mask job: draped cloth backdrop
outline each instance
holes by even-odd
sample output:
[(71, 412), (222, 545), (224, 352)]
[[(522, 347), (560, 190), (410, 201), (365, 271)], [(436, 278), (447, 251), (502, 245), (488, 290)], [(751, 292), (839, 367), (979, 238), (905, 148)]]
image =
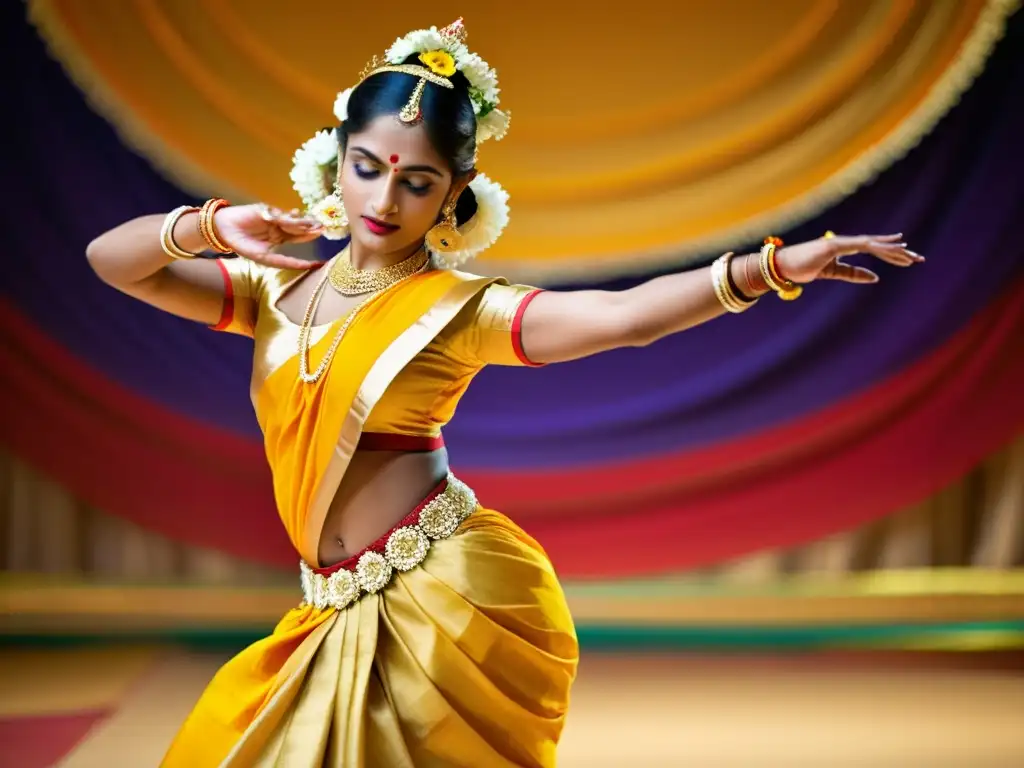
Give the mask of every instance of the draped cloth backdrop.
[[(987, 57), (1010, 3), (829, 3), (778, 3), (787, 32), (770, 33), (779, 61), (752, 47), (758, 67), (704, 92), (659, 59), (670, 39), (645, 37), (644, 56), (628, 33), (604, 40), (582, 20), (579, 36), (589, 50), (585, 75), (557, 18), (530, 28), (534, 43), (499, 34), (497, 16), (468, 20), (472, 40), (498, 66), (518, 121), (506, 142), (484, 151), (483, 168), (510, 185), (518, 234), (485, 267), (517, 269), (516, 255), (530, 254), (549, 287), (568, 287), (580, 264), (625, 275), (597, 286), (627, 287), (660, 264), (706, 261), (711, 241), (739, 250), (752, 223), (795, 241), (833, 231), (902, 231), (930, 261), (911, 272), (886, 268), (879, 286), (814, 285), (798, 303), (764, 299), (754, 312), (724, 319), (652, 345), (538, 370), (488, 369), (471, 388), (447, 434), (455, 468), (490, 505), (511, 513), (544, 542), (564, 575), (613, 577), (690, 568), (769, 548), (790, 547), (865, 523), (927, 498), (1020, 434), (1024, 423), (1024, 258), (1024, 176), (1019, 173), (1024, 110), (1015, 85), (1024, 79), (1024, 21), (1010, 16), (1005, 38)], [(10, 260), (0, 304), (1, 439), (9, 451), (62, 483), (90, 504), (169, 536), (263, 562), (290, 565), (295, 561), (276, 520), (267, 470), (248, 400), (249, 344), (161, 314), (99, 285), (82, 255), (94, 235), (134, 215), (169, 210), (195, 194), (232, 189), (286, 203), (288, 149), (328, 120), (332, 92), (351, 78), (320, 88), (313, 75), (353, 70), (391, 40), (354, 42), (337, 57), (306, 8), (299, 20), (276, 3), (252, 3), (236, 25), (229, 22), (241, 3), (117, 3), (32, 3), (32, 14), (60, 65), (12, 4), (0, 11), (23, 77), (4, 80), (6, 101), (21, 111), (1, 163), (19, 198), (5, 208)], [(684, 45), (724, 78), (709, 44), (718, 23), (739, 42), (761, 3), (745, 3), (753, 17), (702, 11)], [(633, 212), (658, 210), (680, 228), (653, 238)], [(847, 36), (872, 52), (861, 70), (845, 59)], [(533, 84), (572, 81), (581, 106)], [(658, 82), (695, 96), (685, 105), (656, 91), (642, 90)], [(236, 55), (243, 48), (267, 67), (257, 79)], [(672, 165), (669, 148), (712, 165)], [(544, 78), (539, 63), (565, 68), (566, 78)], [(447, 20), (421, 19), (418, 9), (397, 29)], [(256, 33), (277, 19), (272, 47)], [(176, 183), (124, 146), (127, 140)], [(723, 143), (712, 152), (708, 120)], [(773, 199), (748, 200), (752, 185)], [(794, 164), (775, 163), (784, 147)], [(648, 20), (643, 33), (666, 34)], [(795, 223), (827, 204), (817, 219)]]
[[(771, 229), (782, 230), (833, 203), (886, 168), (935, 124), (978, 72), (1017, 0), (857, 0), (740, 0), (672, 4), (643, 0), (602, 13), (583, 13), (573, 4), (524, 0), (512, 8), (479, 4), (466, 19), (470, 46), (499, 70), (503, 106), (514, 114), (509, 140), (483, 148), (480, 168), (507, 186), (515, 206), (509, 231), (486, 256), (487, 267), (530, 280), (558, 280), (674, 264)], [(292, 152), (318, 129), (331, 124), (335, 93), (351, 86), (368, 60), (410, 29), (445, 25), (466, 11), (465, 3), (390, 0), (384, 15), (378, 5), (308, 0), (299, 7), (271, 0), (32, 0), (31, 15), (74, 79), (129, 142), (141, 148), (169, 177), (202, 194), (214, 190), (291, 207), (298, 202), (287, 178)]]

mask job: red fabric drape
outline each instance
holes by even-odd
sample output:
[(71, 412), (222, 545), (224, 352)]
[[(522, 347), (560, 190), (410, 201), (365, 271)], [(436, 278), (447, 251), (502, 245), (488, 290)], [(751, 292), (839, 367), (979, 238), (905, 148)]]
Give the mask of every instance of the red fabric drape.
[[(1020, 282), (940, 349), (880, 385), (810, 417), (762, 433), (692, 453), (575, 471), (464, 474), (485, 504), (511, 513), (539, 538), (567, 577), (614, 576), (689, 568), (772, 547), (795, 545), (856, 526), (929, 496), (1017, 435), (1024, 420), (1024, 282)], [(172, 537), (260, 561), (290, 566), (296, 561), (276, 518), (267, 468), (260, 445), (172, 414), (98, 374), (51, 340), (7, 304), (0, 305), (0, 394), (9, 409), (1, 438), (10, 449), (95, 506)]]

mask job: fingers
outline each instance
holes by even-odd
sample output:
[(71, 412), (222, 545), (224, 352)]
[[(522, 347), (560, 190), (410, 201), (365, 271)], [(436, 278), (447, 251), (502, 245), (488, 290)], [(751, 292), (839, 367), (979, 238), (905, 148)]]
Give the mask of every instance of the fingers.
[(830, 239), (837, 241), (852, 241), (856, 240), (866, 242), (872, 241), (883, 242), (895, 242), (903, 240), (903, 233), (894, 233), (896, 234), (876, 235), (844, 236), (832, 235)]
[(905, 243), (872, 243), (864, 250), (882, 260), (901, 267), (908, 267), (924, 261), (924, 257), (908, 249)]
[(287, 216), (276, 219), (274, 223), (281, 231), (290, 236), (304, 237), (314, 232), (319, 235), (323, 228), (322, 224), (314, 219), (308, 218)]
[(322, 230), (322, 224), (312, 217), (303, 216), (300, 210), (295, 208), (286, 213), (280, 209), (262, 204), (259, 207), (261, 217), (276, 228), (291, 237), (280, 239), (283, 241), (290, 240), (292, 235), (304, 237), (312, 232)]
[(824, 270), (820, 278), (860, 284), (878, 283), (879, 279), (878, 275), (871, 270), (861, 267), (847, 264), (840, 261), (836, 261)]
[(867, 253), (895, 266), (908, 267), (925, 261), (924, 257), (909, 249), (906, 243), (901, 241), (902, 234), (892, 235), (845, 237), (836, 237), (829, 240), (834, 254), (838, 257), (852, 255), (859, 253)]

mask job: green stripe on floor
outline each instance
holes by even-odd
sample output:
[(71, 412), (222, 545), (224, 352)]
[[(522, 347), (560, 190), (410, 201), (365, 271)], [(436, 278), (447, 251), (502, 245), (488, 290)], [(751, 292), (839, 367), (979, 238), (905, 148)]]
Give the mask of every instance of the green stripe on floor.
[[(581, 647), (587, 650), (651, 650), (806, 649), (877, 648), (919, 650), (997, 650), (1024, 647), (1024, 621), (918, 624), (917, 625), (741, 626), (720, 627), (581, 625), (577, 627)], [(265, 636), (268, 630), (262, 628), (214, 629), (185, 629), (170, 630), (66, 634), (10, 633), (0, 636), (0, 646), (65, 647), (75, 645), (111, 642), (171, 643), (202, 649), (241, 648)]]

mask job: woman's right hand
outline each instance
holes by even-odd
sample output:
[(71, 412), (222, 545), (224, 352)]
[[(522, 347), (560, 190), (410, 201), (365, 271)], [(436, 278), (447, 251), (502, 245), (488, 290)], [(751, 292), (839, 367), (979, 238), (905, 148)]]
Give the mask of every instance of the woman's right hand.
[(315, 219), (304, 217), (296, 210), (287, 213), (264, 205), (253, 204), (219, 208), (214, 215), (213, 223), (218, 239), (227, 247), (240, 256), (270, 267), (285, 269), (306, 269), (319, 263), (272, 252), (274, 248), (282, 244), (310, 242), (320, 237), (324, 227)]

